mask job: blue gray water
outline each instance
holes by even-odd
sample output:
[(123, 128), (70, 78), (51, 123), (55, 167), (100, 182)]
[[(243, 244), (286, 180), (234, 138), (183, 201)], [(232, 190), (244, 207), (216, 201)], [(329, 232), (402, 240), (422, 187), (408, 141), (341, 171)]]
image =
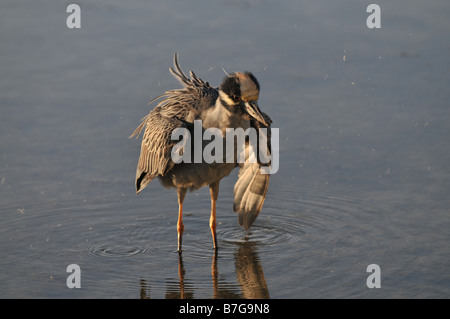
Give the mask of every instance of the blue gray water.
[[(368, 29), (366, 8), (372, 1), (182, 1), (73, 1), (81, 6), (81, 29), (67, 29), (67, 1), (4, 1), (0, 7), (0, 298), (253, 298), (450, 298), (450, 139), (449, 85), (450, 81), (450, 2), (442, 0), (422, 1), (377, 1), (381, 8), (381, 29)], [(261, 82), (260, 108), (271, 116), (280, 133), (280, 170), (272, 177), (262, 214), (248, 232), (240, 228), (232, 209), (233, 189), (237, 171), (222, 182), (218, 206), (219, 252), (214, 255), (209, 227), (209, 199), (208, 188), (186, 195), (184, 250), (181, 261), (176, 251), (177, 200), (174, 191), (164, 189), (155, 181), (137, 197), (133, 186), (140, 141), (127, 138), (152, 107), (148, 102), (165, 91), (179, 86), (168, 72), (174, 52), (179, 52), (181, 66), (217, 86), (227, 71), (251, 70)], [(66, 284), (68, 264), (79, 264), (81, 271), (81, 288), (69, 289)], [(381, 288), (369, 289), (366, 284), (368, 264), (379, 264)]]

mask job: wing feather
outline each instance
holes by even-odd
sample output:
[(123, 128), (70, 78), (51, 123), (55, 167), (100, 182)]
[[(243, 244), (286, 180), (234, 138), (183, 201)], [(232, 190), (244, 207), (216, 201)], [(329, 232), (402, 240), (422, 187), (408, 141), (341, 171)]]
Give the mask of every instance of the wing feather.
[[(260, 161), (251, 164), (249, 155), (245, 163), (241, 164), (237, 182), (236, 183), (234, 189), (235, 198), (234, 199), (233, 210), (239, 213), (239, 224), (246, 229), (249, 229), (258, 216), (262, 208), (267, 194), (270, 177), (270, 174), (262, 174), (261, 167), (265, 165), (270, 165), (270, 163), (264, 163)], [(262, 132), (258, 132), (258, 140), (262, 139), (266, 141), (268, 156), (271, 152), (270, 137), (270, 127), (263, 126), (262, 124), (255, 121), (250, 124), (256, 129), (263, 128), (267, 128), (267, 136), (261, 136)], [(267, 114), (263, 113), (264, 116), (267, 123), (273, 123)]]
[(144, 118), (140, 126), (134, 132), (131, 137), (135, 135), (139, 136), (145, 126), (145, 130), (142, 139), (141, 150), (136, 172), (136, 189), (137, 193), (144, 189), (152, 179), (159, 175), (164, 175), (172, 168), (174, 164), (171, 159), (171, 153), (172, 147), (178, 142), (171, 139), (172, 131), (177, 128), (186, 127), (185, 123), (175, 118), (166, 117), (161, 114), (160, 109), (157, 107)]
[(171, 139), (172, 131), (177, 128), (186, 127), (186, 122), (192, 122), (203, 107), (209, 107), (213, 105), (218, 96), (218, 90), (213, 88), (206, 82), (197, 77), (194, 72), (190, 72), (190, 78), (185, 75), (178, 62), (178, 55), (174, 54), (174, 66), (169, 70), (173, 75), (185, 88), (179, 89), (169, 90), (149, 103), (160, 100), (154, 109), (146, 116), (142, 119), (140, 124), (130, 137), (136, 136), (137, 138), (144, 130), (141, 146), (141, 151), (136, 172), (136, 188), (137, 194), (146, 187), (151, 180), (159, 175), (165, 175), (174, 165), (171, 159), (171, 153), (173, 146), (178, 142)]

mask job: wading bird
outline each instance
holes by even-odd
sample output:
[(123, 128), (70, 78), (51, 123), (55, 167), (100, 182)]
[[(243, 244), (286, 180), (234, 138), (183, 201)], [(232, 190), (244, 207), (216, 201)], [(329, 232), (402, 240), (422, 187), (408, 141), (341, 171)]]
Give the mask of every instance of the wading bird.
[[(182, 217), (184, 199), (188, 189), (193, 191), (209, 184), (211, 201), (210, 225), (214, 247), (217, 250), (216, 223), (216, 204), (221, 179), (229, 175), (235, 167), (240, 167), (238, 178), (234, 188), (234, 201), (233, 210), (239, 213), (239, 224), (248, 230), (257, 217), (263, 205), (267, 193), (270, 175), (262, 173), (261, 168), (270, 164), (259, 159), (251, 161), (247, 152), (244, 163), (236, 160), (238, 151), (235, 145), (233, 161), (219, 161), (211, 163), (204, 160), (200, 162), (196, 161), (175, 163), (172, 158), (172, 152), (182, 153), (189, 150), (181, 148), (176, 149), (177, 141), (172, 139), (172, 132), (179, 127), (190, 131), (191, 138), (195, 138), (193, 121), (201, 120), (203, 130), (215, 128), (221, 131), (224, 139), (226, 139), (226, 129), (237, 128), (247, 129), (253, 128), (258, 130), (258, 134), (262, 135), (260, 128), (264, 128), (267, 133), (263, 140), (268, 144), (267, 149), (270, 154), (270, 126), (272, 122), (268, 115), (261, 111), (257, 103), (260, 89), (259, 83), (251, 72), (237, 72), (226, 76), (218, 88), (211, 87), (208, 82), (203, 81), (190, 70), (190, 77), (186, 76), (179, 66), (177, 54), (174, 54), (174, 67), (169, 71), (185, 88), (170, 90), (151, 101), (160, 100), (154, 109), (142, 119), (141, 123), (130, 137), (138, 137), (145, 127), (141, 145), (141, 150), (136, 172), (136, 190), (138, 194), (157, 176), (164, 187), (177, 189), (179, 210), (177, 227), (178, 237), (178, 252), (182, 251), (182, 239), (184, 227)], [(253, 146), (247, 140), (244, 146), (247, 151)], [(204, 141), (201, 147), (205, 147), (208, 143)]]

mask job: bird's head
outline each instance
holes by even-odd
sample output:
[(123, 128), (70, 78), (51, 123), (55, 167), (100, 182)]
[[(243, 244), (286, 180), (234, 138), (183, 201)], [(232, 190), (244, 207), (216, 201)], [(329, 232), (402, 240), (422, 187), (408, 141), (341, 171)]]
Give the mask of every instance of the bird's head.
[(253, 74), (249, 72), (242, 73), (240, 72), (236, 72), (226, 77), (222, 82), (219, 88), (220, 97), (224, 103), (231, 109), (235, 108), (237, 110), (242, 108), (246, 114), (265, 125), (268, 126), (268, 125), (258, 106), (257, 101), (259, 97), (260, 86), (257, 80)]

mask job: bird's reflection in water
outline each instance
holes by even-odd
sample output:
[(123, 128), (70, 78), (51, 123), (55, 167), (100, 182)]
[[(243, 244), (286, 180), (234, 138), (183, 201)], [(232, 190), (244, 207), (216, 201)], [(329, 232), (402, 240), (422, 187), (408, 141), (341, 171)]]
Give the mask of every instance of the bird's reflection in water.
[(246, 243), (240, 244), (235, 254), (235, 262), (237, 279), (241, 288), (242, 293), (241, 297), (247, 299), (266, 299), (270, 298), (261, 263), (257, 254), (254, 243)]
[[(256, 251), (254, 243), (245, 242), (238, 245), (234, 255), (237, 281), (238, 282), (232, 285), (228, 282), (219, 281), (218, 260), (218, 256), (219, 252), (215, 251), (212, 257), (211, 269), (211, 273), (213, 292), (212, 298), (217, 299), (265, 299), (270, 298), (268, 289), (259, 257)], [(183, 262), (182, 254), (179, 254), (178, 263), (178, 281), (171, 280), (167, 282), (167, 286), (165, 296), (166, 299), (193, 299), (195, 287), (191, 282), (185, 280), (186, 271)], [(140, 279), (140, 295), (141, 299), (150, 299), (150, 285), (145, 279)]]
[(178, 282), (170, 281), (167, 282), (167, 290), (165, 296), (166, 299), (194, 299), (193, 285), (185, 280), (185, 276), (186, 272), (183, 262), (182, 254), (178, 254), (178, 278), (179, 278)]

